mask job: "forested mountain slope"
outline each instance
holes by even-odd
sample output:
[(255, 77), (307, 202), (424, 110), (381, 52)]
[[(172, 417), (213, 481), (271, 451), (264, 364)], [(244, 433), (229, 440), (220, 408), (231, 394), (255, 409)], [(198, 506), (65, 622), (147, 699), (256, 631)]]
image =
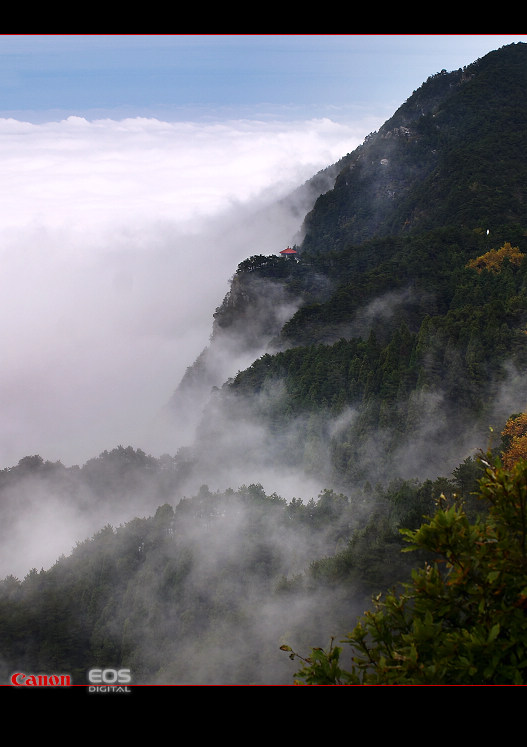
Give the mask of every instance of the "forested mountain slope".
[(17, 667), (72, 671), (81, 681), (90, 665), (131, 667), (137, 682), (168, 684), (287, 684), (295, 666), (278, 652), (285, 637), (299, 647), (326, 643), (330, 636), (344, 634), (371, 597), (404, 576), (419, 559), (401, 554), (400, 527), (417, 527), (423, 515), (432, 512), (440, 495), (470, 497), (482, 469), (474, 454), (487, 447), (492, 426), (492, 448), (501, 449), (500, 434), (510, 414), (525, 410), (527, 351), (527, 46), (518, 43), (496, 51), (464, 69), (432, 75), (377, 132), (318, 179), (322, 191), (307, 214), (292, 257), (250, 255), (235, 271), (230, 290), (213, 317), (210, 347), (190, 366), (168, 409), (175, 421), (194, 408), (196, 437), (183, 448), (158, 460), (130, 447), (104, 453), (81, 468), (67, 469), (32, 456), (0, 475), (5, 542), (20, 523), (19, 507), (59, 507), (83, 518), (93, 511), (105, 518), (99, 531), (46, 571), (32, 571), (22, 582), (10, 575), (2, 584), (0, 606), (3, 675)]
[(524, 219), (525, 149), (527, 136), (524, 94), (527, 76), (524, 44), (517, 44), (492, 52), (464, 69), (448, 73), (443, 71), (429, 78), (376, 133), (372, 135), (356, 150), (340, 173), (333, 189), (321, 196), (306, 219), (306, 236), (302, 246), (310, 255), (345, 248), (376, 236), (401, 235), (450, 226), (495, 230), (502, 225), (522, 224)]
[[(270, 343), (267, 352), (223, 387), (224, 402), (231, 413), (253, 411), (259, 423), (266, 419), (277, 440), (298, 421), (302, 425), (287, 442), (287, 456), (303, 466), (348, 489), (359, 479), (384, 479), (395, 473), (406, 477), (438, 474), (485, 441), (488, 425), (502, 426), (510, 412), (523, 408), (526, 394), (523, 373), (526, 359), (526, 239), (525, 228), (527, 107), (523, 93), (527, 88), (527, 50), (520, 43), (494, 52), (464, 70), (434, 75), (408, 99), (384, 126), (346, 159), (333, 188), (320, 196), (305, 221), (305, 236), (297, 248), (297, 261), (255, 257), (238, 270), (237, 284), (270, 278), (299, 303), (298, 307)], [(501, 250), (501, 261), (487, 269), (481, 257)]]

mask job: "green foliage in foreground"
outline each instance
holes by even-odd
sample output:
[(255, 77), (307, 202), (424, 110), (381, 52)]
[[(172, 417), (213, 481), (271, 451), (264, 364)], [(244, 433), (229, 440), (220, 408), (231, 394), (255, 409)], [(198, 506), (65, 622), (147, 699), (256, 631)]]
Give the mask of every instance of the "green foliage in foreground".
[(313, 649), (309, 657), (303, 658), (286, 646), (281, 647), (293, 658), (302, 659), (298, 685), (402, 685), (413, 686), (440, 685), (525, 685), (527, 681), (527, 462), (521, 460), (507, 472), (498, 461), (493, 466), (487, 462), (485, 472), (479, 483), (478, 495), (488, 508), (481, 516), (471, 520), (462, 504), (441, 505), (435, 514), (416, 530), (401, 530), (410, 545), (407, 550), (422, 550), (435, 555), (436, 561), (412, 572), (411, 581), (403, 584), (402, 589), (374, 599), (374, 608), (363, 615), (353, 629), (341, 643), (351, 647), (351, 666), (342, 663), (343, 647), (331, 643), (329, 649)]

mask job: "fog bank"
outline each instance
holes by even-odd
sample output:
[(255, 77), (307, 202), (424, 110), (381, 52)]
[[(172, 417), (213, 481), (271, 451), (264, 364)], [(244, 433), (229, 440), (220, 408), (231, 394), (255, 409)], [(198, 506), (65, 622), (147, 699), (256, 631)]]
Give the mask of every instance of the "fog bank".
[(208, 342), (214, 309), (221, 303), (238, 262), (254, 254), (280, 252), (299, 228), (304, 206), (292, 213), (261, 211), (354, 148), (379, 124), (370, 120), (344, 126), (326, 119), (302, 122), (165, 122), (153, 119), (97, 120), (70, 117), (62, 121), (39, 124), (0, 119), (0, 294), (1, 300), (0, 331), (5, 353), (0, 378), (0, 467), (9, 467), (30, 453), (71, 466), (121, 443), (172, 454), (180, 444), (159, 443), (155, 416), (170, 397), (186, 369)]

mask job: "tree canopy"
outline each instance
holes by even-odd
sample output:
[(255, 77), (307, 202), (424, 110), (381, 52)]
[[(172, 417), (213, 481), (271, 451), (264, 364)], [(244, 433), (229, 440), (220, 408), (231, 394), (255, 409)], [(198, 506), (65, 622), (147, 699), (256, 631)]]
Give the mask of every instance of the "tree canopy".
[[(519, 460), (507, 471), (498, 460), (492, 464), (485, 462), (485, 472), (480, 481), (478, 496), (483, 504), (481, 513), (471, 520), (462, 503), (456, 501), (439, 507), (435, 514), (415, 530), (401, 530), (409, 544), (408, 550), (417, 549), (433, 554), (434, 560), (413, 571), (411, 580), (402, 584), (402, 588), (374, 598), (374, 608), (362, 616), (339, 646), (331, 642), (329, 649), (315, 648), (302, 662), (297, 684), (323, 685), (526, 685), (527, 679), (527, 461)], [(352, 647), (349, 661), (342, 662), (344, 646)], [(299, 657), (288, 645), (282, 648), (293, 658)]]

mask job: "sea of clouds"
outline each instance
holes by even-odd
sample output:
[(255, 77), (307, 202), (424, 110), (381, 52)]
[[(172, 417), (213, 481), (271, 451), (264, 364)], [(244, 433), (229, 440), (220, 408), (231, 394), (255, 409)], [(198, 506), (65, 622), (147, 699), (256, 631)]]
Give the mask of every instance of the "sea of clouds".
[(177, 443), (164, 444), (155, 430), (156, 415), (169, 399), (187, 367), (208, 343), (214, 310), (221, 302), (238, 263), (250, 255), (277, 253), (288, 244), (300, 226), (301, 214), (290, 214), (268, 225), (249, 220), (252, 212), (271, 204), (359, 145), (381, 123), (370, 118), (345, 124), (326, 119), (287, 122), (250, 120), (174, 122), (145, 118), (87, 120), (77, 116), (37, 124), (11, 119), (0, 120), (0, 337), (2, 348), (0, 375), (0, 468), (10, 467), (27, 455), (35, 454), (70, 467), (122, 443), (156, 454), (176, 451)]

